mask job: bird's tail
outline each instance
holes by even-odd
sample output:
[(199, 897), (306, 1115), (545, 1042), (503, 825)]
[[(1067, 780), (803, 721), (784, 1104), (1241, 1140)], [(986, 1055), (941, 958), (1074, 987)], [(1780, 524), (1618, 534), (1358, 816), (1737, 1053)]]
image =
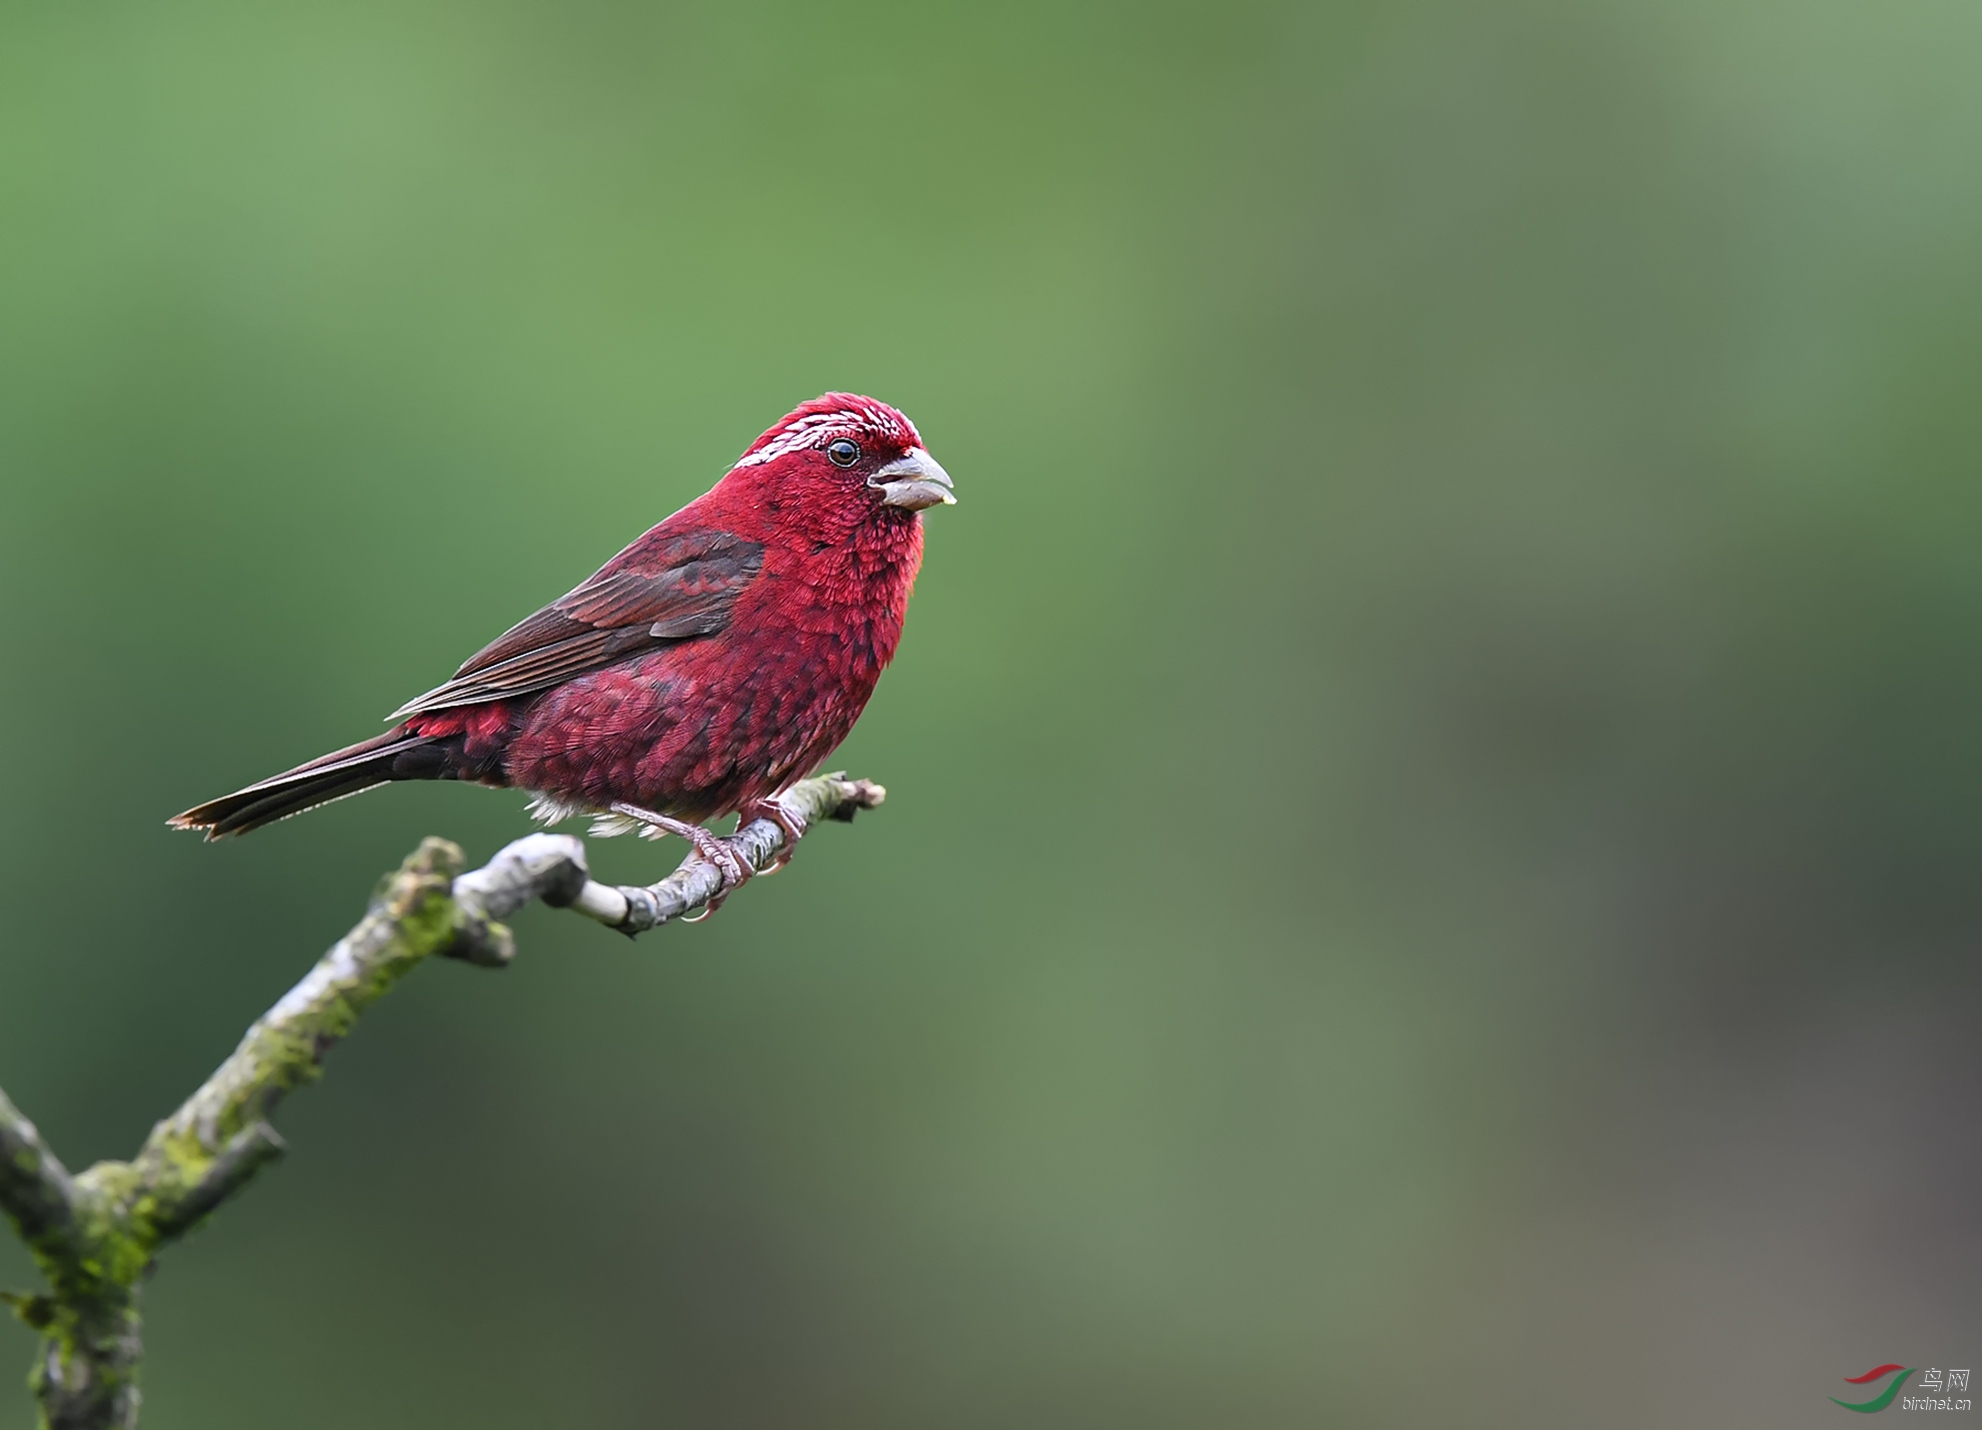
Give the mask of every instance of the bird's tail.
[(392, 781), (443, 778), (449, 774), (445, 740), (413, 733), (402, 726), (176, 815), (167, 822), (172, 828), (204, 831), (208, 840), (243, 834), (278, 820)]

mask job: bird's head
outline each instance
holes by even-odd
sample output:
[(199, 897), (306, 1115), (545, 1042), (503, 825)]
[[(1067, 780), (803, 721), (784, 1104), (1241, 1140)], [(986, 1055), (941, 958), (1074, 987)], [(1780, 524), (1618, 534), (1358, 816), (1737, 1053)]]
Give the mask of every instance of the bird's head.
[(923, 446), (914, 424), (895, 408), (866, 396), (829, 392), (798, 407), (759, 437), (736, 463), (724, 484), (742, 480), (774, 502), (781, 497), (882, 518), (908, 519), (923, 508), (956, 502), (950, 477)]

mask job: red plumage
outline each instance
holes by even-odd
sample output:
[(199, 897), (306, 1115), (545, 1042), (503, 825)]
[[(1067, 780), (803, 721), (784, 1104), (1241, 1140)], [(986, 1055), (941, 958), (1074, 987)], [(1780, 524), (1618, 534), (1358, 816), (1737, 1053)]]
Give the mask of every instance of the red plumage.
[(516, 626), (461, 667), (454, 679), (402, 707), (393, 730), (174, 817), (171, 824), (224, 838), (390, 780), (453, 778), (532, 791), (551, 812), (605, 811), (618, 802), (697, 823), (737, 811), (776, 813), (764, 803), (817, 768), (848, 734), (896, 650), (922, 550), (921, 508), (951, 499), (949, 482), (906, 417), (874, 399), (833, 392), (802, 405), (766, 432), (713, 488), (636, 540), (579, 587)]

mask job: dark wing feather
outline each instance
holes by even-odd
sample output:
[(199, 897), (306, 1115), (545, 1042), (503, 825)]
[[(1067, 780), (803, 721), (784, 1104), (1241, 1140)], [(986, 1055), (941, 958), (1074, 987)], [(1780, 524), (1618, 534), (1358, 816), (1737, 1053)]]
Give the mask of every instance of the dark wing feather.
[(642, 550), (644, 540), (569, 594), (522, 621), (462, 665), (454, 679), (402, 706), (390, 719), (531, 694), (658, 647), (724, 629), (738, 595), (762, 570), (762, 545), (724, 532), (696, 532), (670, 540), (655, 551)]

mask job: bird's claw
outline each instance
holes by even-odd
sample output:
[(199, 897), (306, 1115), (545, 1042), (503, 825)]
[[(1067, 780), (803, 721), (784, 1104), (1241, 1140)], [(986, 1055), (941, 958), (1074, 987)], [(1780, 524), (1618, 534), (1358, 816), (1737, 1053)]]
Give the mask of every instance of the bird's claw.
[(767, 819), (778, 825), (785, 837), (775, 854), (772, 864), (757, 872), (769, 875), (781, 870), (790, 860), (798, 843), (808, 830), (808, 822), (776, 797), (756, 800), (746, 808), (742, 816), (743, 824), (759, 819)]
[(701, 913), (683, 917), (682, 922), (698, 922), (719, 910), (726, 898), (757, 872), (728, 842), (700, 825), (676, 819), (624, 803), (613, 803), (612, 812), (679, 836), (690, 842), (699, 857), (717, 869), (721, 879), (720, 889), (706, 902)]

